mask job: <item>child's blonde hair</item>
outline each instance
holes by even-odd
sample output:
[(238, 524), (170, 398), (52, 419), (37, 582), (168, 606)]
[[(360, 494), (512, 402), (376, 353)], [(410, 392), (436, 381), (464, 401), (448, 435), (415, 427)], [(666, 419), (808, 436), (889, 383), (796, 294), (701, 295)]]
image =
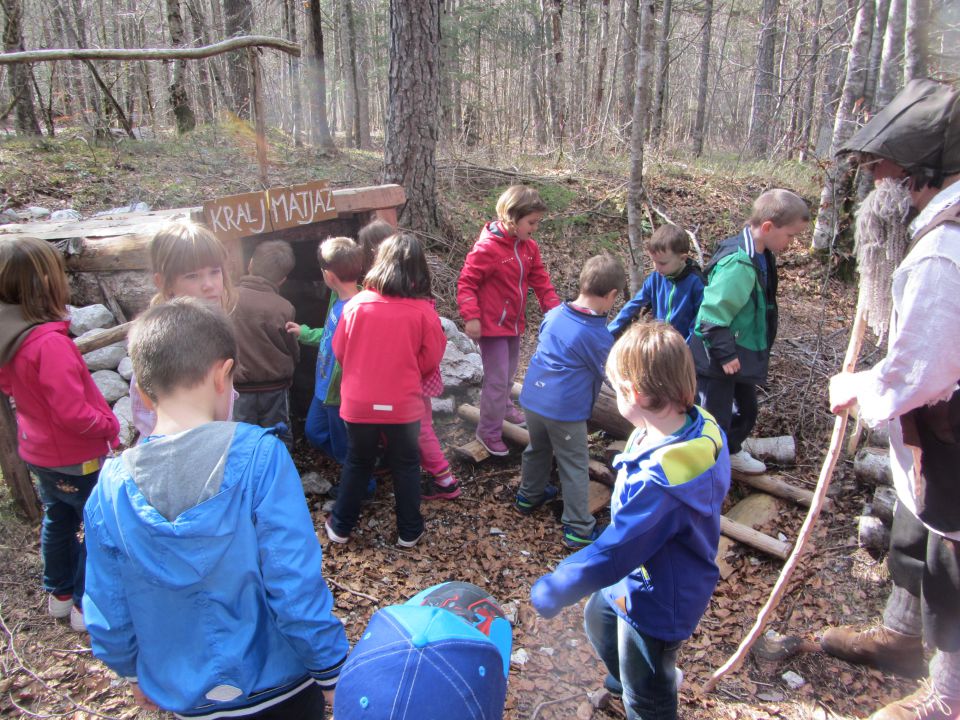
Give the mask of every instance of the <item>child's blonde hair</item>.
[(538, 212), (546, 212), (548, 208), (535, 189), (524, 185), (514, 185), (507, 188), (497, 201), (496, 208), (498, 219), (502, 222), (512, 224), (517, 222), (525, 216)]
[(633, 324), (614, 345), (609, 354), (606, 365), (606, 373), (612, 384), (619, 385), (622, 391), (632, 391), (641, 396), (644, 407), (655, 412), (669, 406), (684, 411), (690, 409), (694, 404), (696, 396), (696, 374), (692, 355), (683, 337), (670, 324), (662, 322)]
[(0, 240), (0, 302), (13, 305), (20, 305), (23, 318), (29, 322), (46, 322), (64, 320), (67, 316), (66, 304), (71, 296), (62, 256), (47, 242), (33, 237), (19, 237)]
[(219, 266), (223, 274), (223, 294), (221, 305), (226, 312), (231, 312), (235, 306), (237, 296), (229, 271), (226, 249), (207, 228), (191, 221), (173, 221), (162, 227), (153, 237), (149, 247), (151, 266), (154, 272), (161, 276), (161, 286), (151, 301), (152, 306), (172, 299), (170, 288), (178, 277), (205, 267)]
[(796, 194), (786, 189), (772, 189), (764, 192), (754, 201), (750, 218), (748, 222), (752, 227), (758, 227), (765, 222), (769, 221), (779, 228), (789, 225), (801, 220), (805, 222), (810, 220), (810, 212), (806, 202)]
[(333, 273), (342, 283), (356, 283), (363, 275), (364, 251), (352, 238), (340, 236), (342, 237), (329, 237), (320, 244), (317, 251), (317, 259), (320, 267)]

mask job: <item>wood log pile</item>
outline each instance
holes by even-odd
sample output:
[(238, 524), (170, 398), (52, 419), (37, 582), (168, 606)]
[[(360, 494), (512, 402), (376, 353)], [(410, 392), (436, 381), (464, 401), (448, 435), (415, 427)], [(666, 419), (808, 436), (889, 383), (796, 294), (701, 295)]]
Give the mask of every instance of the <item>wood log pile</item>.
[[(857, 521), (858, 531), (858, 544), (876, 557), (886, 553), (889, 546), (891, 526), (896, 503), (896, 493), (892, 485), (892, 476), (888, 449), (868, 445), (857, 452), (853, 464), (854, 475), (858, 483), (874, 487), (873, 497), (870, 502), (865, 504)], [(882, 434), (871, 434), (869, 438), (871, 442), (888, 439)]]

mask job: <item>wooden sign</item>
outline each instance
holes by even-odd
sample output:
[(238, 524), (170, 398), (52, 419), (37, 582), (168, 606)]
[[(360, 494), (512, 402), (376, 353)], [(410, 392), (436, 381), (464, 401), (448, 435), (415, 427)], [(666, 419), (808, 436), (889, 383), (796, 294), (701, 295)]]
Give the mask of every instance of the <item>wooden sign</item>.
[(224, 197), (206, 202), (203, 206), (204, 217), (210, 229), (221, 241), (225, 242), (244, 237), (326, 220), (337, 216), (333, 193), (325, 180), (310, 183)]

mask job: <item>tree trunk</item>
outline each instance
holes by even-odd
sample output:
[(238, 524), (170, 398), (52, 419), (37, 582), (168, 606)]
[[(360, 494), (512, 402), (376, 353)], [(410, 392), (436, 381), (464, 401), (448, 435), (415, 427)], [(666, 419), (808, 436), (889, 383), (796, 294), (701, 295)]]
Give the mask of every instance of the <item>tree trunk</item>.
[(880, 68), (882, 61), (882, 56), (891, 0), (876, 0), (875, 16), (868, 62), (867, 77), (864, 92), (864, 108), (867, 112), (878, 108), (875, 104), (875, 98)]
[(929, 60), (928, 45), (929, 18), (930, 12), (930, 0), (906, 0), (905, 54), (904, 73), (904, 84), (913, 79), (926, 77), (928, 73), (928, 64)]
[(544, 78), (545, 72), (546, 44), (544, 40), (544, 28), (542, 15), (532, 8), (531, 13), (534, 33), (536, 40), (535, 57), (530, 66), (528, 81), (532, 100), (535, 130), (538, 146), (545, 147), (548, 143), (547, 101)]
[(328, 150), (335, 148), (327, 117), (327, 100), (325, 70), (324, 45), (320, 0), (308, 0), (307, 26), (305, 36), (306, 49), (304, 62), (311, 118), (310, 133), (312, 141), (321, 149)]
[(748, 145), (752, 156), (760, 158), (766, 155), (770, 141), (770, 134), (776, 100), (774, 91), (775, 85), (775, 63), (777, 20), (779, 9), (779, 0), (763, 0), (760, 19), (760, 32), (757, 49), (754, 86), (752, 107), (748, 131)]
[[(212, 122), (216, 116), (214, 93), (211, 87), (211, 72), (216, 73), (216, 65), (206, 59), (195, 61), (195, 65), (198, 79), (198, 88), (203, 118), (205, 122)], [(186, 0), (186, 6), (191, 22), (191, 27), (195, 41), (203, 45), (209, 44), (205, 29), (206, 23), (201, 6), (194, 0)]]
[(603, 104), (608, 54), (609, 34), (610, 0), (601, 0), (598, 43), (596, 81), (593, 102), (596, 114), (594, 122), (599, 124)]
[(629, 271), (631, 294), (635, 294), (641, 286), (642, 276), (643, 241), (642, 234), (642, 208), (644, 148), (651, 95), (649, 83), (653, 61), (652, 39), (655, 32), (654, 25), (655, 21), (653, 0), (641, 0), (640, 17), (640, 40), (637, 57), (636, 75), (639, 86), (635, 95), (631, 131), (630, 175), (627, 193), (628, 237), (631, 259)]
[[(10, 82), (15, 110), (15, 127), (18, 134), (25, 135), (42, 135), (35, 109), (31, 84), (31, 65), (18, 63), (10, 67)], [(3, 42), (5, 52), (13, 52), (25, 50), (22, 25), (23, 11), (21, 0), (1, 0), (5, 18)]]
[(698, 67), (697, 102), (693, 133), (693, 152), (697, 158), (703, 153), (707, 105), (707, 100), (709, 81), (709, 70), (711, 35), (713, 16), (713, 0), (704, 0), (703, 7), (703, 20)]
[[(873, 30), (875, 6), (873, 0), (863, 0), (858, 11), (849, 50), (846, 74), (840, 103), (837, 110), (830, 152), (831, 158), (835, 158), (836, 152), (845, 141), (851, 137), (856, 128), (856, 105), (863, 96), (866, 84), (871, 36)], [(843, 158), (830, 163), (826, 172), (826, 181), (822, 191), (813, 239), (813, 248), (818, 249), (830, 248), (839, 230), (840, 212), (850, 189), (851, 171), (848, 159)]]
[(370, 59), (370, 54), (367, 50), (370, 44), (367, 28), (367, 20), (369, 13), (365, 12), (363, 0), (358, 0), (353, 12), (354, 24), (354, 31), (353, 35), (356, 46), (356, 65), (357, 71), (356, 94), (356, 105), (358, 116), (358, 146), (362, 149), (368, 149), (372, 148), (371, 135), (369, 78), (373, 71)]
[[(823, 78), (821, 93), (819, 117), (816, 125), (817, 133), (815, 150), (817, 156), (822, 158), (829, 155), (830, 146), (837, 109), (842, 93), (847, 48), (843, 42), (834, 41), (832, 50), (829, 55)], [(835, 12), (829, 28), (824, 34), (834, 38), (844, 38), (844, 27), (849, 27), (847, 0), (834, 0)]]
[(345, 80), (344, 90), (345, 122), (345, 133), (347, 146), (360, 148), (360, 123), (357, 58), (357, 45), (355, 33), (354, 8), (352, 0), (340, 0), (340, 31), (339, 35), (341, 44), (341, 73)]
[[(291, 133), (293, 137), (295, 147), (302, 146), (303, 115), (302, 108), (300, 70), (300, 59), (293, 55), (286, 56), (285, 70), (287, 75), (291, 101)], [(282, 0), (286, 29), (286, 37), (292, 42), (297, 43), (297, 21), (296, 4), (294, 0)]]
[(875, 107), (880, 110), (889, 103), (899, 90), (899, 82), (902, 77), (901, 70), (903, 66), (906, 0), (891, 0), (889, 10), (879, 74), (875, 96)]
[(657, 42), (657, 71), (650, 134), (651, 143), (658, 144), (660, 140), (665, 119), (668, 93), (668, 83), (670, 52), (670, 46), (669, 41), (671, 29), (672, 0), (663, 0), (662, 14)]
[[(252, 118), (250, 79), (250, 71), (245, 50), (229, 54), (228, 59), (228, 76), (234, 97), (235, 111), (239, 117), (248, 120)], [(251, 0), (224, 0), (223, 5), (225, 29), (228, 37), (251, 34), (253, 23), (253, 9)]]
[[(178, 134), (183, 134), (194, 129), (196, 125), (196, 120), (188, 99), (184, 80), (186, 60), (174, 60), (173, 65), (173, 77), (169, 89), (171, 106), (175, 117)], [(183, 47), (184, 32), (179, 0), (166, 0), (167, 18), (172, 47)]]
[(639, 0), (624, 0), (623, 23), (623, 30), (620, 54), (623, 59), (623, 80), (621, 100), (620, 119), (621, 126), (627, 126), (633, 116), (635, 95), (638, 27), (639, 23)]
[(408, 200), (400, 216), (400, 224), (418, 231), (434, 231), (439, 225), (436, 191), (435, 156), (438, 133), (439, 97), (440, 0), (390, 0), (390, 51), (387, 118), (384, 160), (384, 182), (402, 184)]
[(541, 0), (545, 21), (548, 53), (550, 58), (547, 62), (547, 80), (551, 128), (554, 140), (562, 146), (563, 135), (566, 122), (565, 105), (561, 80), (564, 76), (563, 63), (563, 46), (562, 23), (563, 0)]
[[(459, 84), (460, 65), (458, 31), (459, 33), (459, 21), (456, 11), (456, 0), (442, 0), (441, 50), (442, 57), (441, 68), (441, 81), (442, 91), (440, 95), (441, 111), (441, 125), (443, 137), (456, 137), (458, 131), (459, 119), (455, 108), (456, 88)], [(531, 66), (533, 61), (531, 57)]]
[(588, 91), (587, 44), (587, 0), (579, 0), (578, 9), (579, 28), (577, 45), (576, 68), (576, 73), (574, 85), (576, 89), (575, 98), (575, 121), (576, 127), (570, 131), (576, 134), (578, 147), (583, 144), (583, 130), (585, 125), (586, 99)]
[(804, 4), (804, 19), (805, 27), (809, 30), (810, 44), (810, 52), (809, 61), (800, 70), (805, 76), (802, 104), (802, 118), (798, 143), (800, 150), (799, 157), (801, 161), (806, 160), (809, 150), (813, 120), (813, 114), (820, 49), (820, 35), (823, 0), (816, 0), (812, 15), (808, 15), (809, 6)]

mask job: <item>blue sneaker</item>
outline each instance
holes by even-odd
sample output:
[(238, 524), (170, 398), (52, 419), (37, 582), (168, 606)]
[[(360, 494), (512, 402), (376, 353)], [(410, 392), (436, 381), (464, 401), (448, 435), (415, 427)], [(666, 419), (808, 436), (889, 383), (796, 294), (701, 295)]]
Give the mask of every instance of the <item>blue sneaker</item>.
[(544, 488), (541, 498), (535, 502), (528, 499), (519, 493), (516, 495), (514, 507), (518, 512), (524, 515), (530, 515), (538, 508), (557, 497), (559, 491), (554, 485), (547, 484)]
[(591, 544), (600, 536), (601, 530), (596, 526), (588, 536), (583, 536), (574, 531), (568, 526), (564, 526), (563, 529), (564, 532), (562, 542), (566, 547), (574, 549), (579, 549), (587, 546)]

